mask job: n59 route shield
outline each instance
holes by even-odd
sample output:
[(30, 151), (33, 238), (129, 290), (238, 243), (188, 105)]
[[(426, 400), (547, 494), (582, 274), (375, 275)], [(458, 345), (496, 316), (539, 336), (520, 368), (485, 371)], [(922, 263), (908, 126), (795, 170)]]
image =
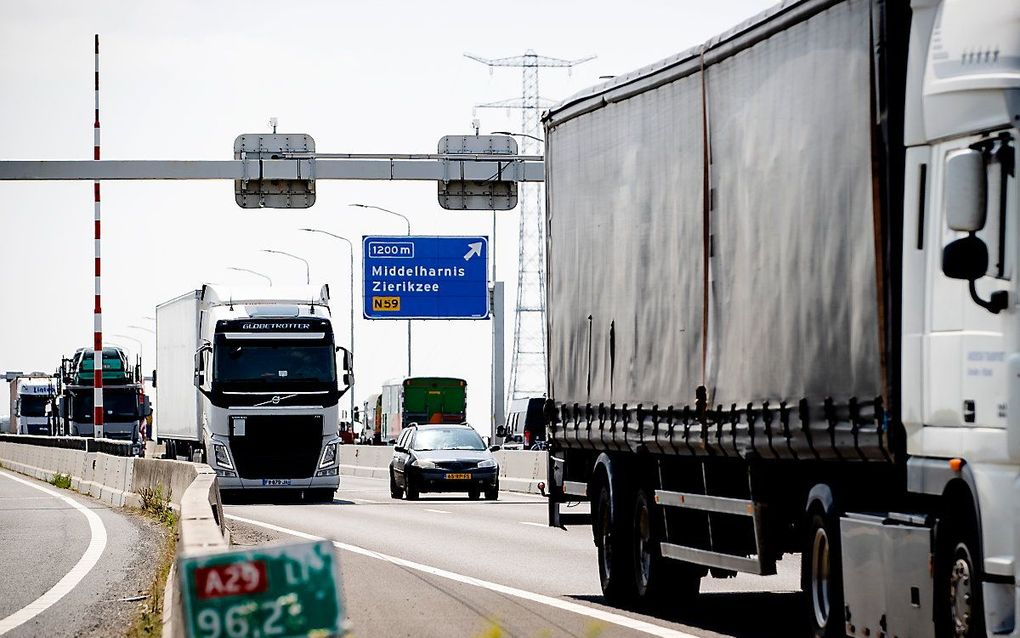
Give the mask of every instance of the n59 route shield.
[(368, 319), (485, 319), (489, 317), (488, 270), (487, 266), (488, 254), (487, 238), (478, 236), (367, 236), (363, 238), (364, 288), (364, 316)]

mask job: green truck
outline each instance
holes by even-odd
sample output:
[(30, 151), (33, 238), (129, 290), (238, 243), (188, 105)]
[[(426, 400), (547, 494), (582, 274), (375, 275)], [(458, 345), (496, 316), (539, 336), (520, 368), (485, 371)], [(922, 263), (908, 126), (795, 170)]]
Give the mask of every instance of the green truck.
[(377, 444), (389, 444), (396, 440), (402, 428), (413, 423), (422, 424), (436, 423), (457, 424), (466, 423), (466, 381), (458, 378), (440, 377), (410, 377), (383, 385), (381, 401), (381, 416), (375, 438)]

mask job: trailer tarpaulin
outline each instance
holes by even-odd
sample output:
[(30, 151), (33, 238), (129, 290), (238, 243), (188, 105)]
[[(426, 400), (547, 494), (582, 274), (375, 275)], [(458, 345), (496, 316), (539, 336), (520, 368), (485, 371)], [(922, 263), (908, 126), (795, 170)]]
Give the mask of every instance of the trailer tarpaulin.
[[(560, 403), (678, 406), (692, 401), (696, 386), (707, 386), (709, 403), (734, 404), (808, 400), (815, 405), (830, 396), (844, 405), (850, 397), (873, 398), (882, 394), (880, 318), (872, 176), (871, 6), (867, 0), (839, 2), (789, 2), (707, 44), (562, 104), (547, 114), (548, 287), (550, 396)], [(705, 218), (709, 220), (709, 241), (703, 235)], [(707, 139), (711, 165), (704, 164)], [(710, 183), (710, 197), (704, 197), (704, 182)], [(703, 259), (709, 253), (707, 277)]]

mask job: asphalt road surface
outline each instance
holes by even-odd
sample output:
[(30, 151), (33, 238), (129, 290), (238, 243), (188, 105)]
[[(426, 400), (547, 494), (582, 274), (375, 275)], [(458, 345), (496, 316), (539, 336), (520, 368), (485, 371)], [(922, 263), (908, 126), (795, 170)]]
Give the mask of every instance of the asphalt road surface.
[(732, 579), (702, 579), (702, 592), (693, 610), (679, 615), (666, 608), (649, 615), (604, 606), (598, 582), (595, 548), (587, 525), (560, 530), (546, 527), (544, 498), (502, 491), (499, 501), (470, 501), (462, 495), (425, 495), (417, 502), (390, 499), (386, 480), (344, 477), (333, 504), (228, 505), (225, 509), (239, 545), (292, 540), (296, 537), (330, 539), (338, 547), (345, 599), (354, 636), (548, 637), (559, 636), (669, 636), (676, 638), (720, 636), (785, 638), (797, 634), (799, 562), (792, 556), (779, 563), (779, 575), (767, 579), (742, 575)]
[(153, 571), (164, 533), (159, 526), (137, 515), (109, 508), (99, 501), (0, 469), (0, 529), (3, 533), (0, 548), (0, 634), (6, 637), (120, 636), (134, 617), (139, 603), (133, 599), (145, 592), (154, 577)]

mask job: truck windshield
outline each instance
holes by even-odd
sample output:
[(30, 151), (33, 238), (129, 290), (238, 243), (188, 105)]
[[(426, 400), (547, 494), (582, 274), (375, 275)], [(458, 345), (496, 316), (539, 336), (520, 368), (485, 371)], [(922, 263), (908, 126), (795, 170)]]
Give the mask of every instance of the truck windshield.
[(336, 368), (333, 345), (320, 343), (310, 345), (290, 343), (238, 342), (223, 341), (216, 345), (214, 381), (221, 384), (244, 385), (271, 385), (275, 388), (286, 387), (296, 388), (327, 384), (336, 387)]
[[(112, 421), (137, 420), (140, 416), (137, 393), (133, 391), (112, 392), (104, 390), (103, 400), (105, 417), (105, 421)], [(93, 418), (93, 393), (89, 391), (78, 394), (74, 397), (72, 415), (73, 420), (79, 422), (91, 422)]]
[(45, 410), (48, 399), (46, 396), (21, 395), (20, 412), (21, 416), (30, 417), (40, 417), (45, 416)]

